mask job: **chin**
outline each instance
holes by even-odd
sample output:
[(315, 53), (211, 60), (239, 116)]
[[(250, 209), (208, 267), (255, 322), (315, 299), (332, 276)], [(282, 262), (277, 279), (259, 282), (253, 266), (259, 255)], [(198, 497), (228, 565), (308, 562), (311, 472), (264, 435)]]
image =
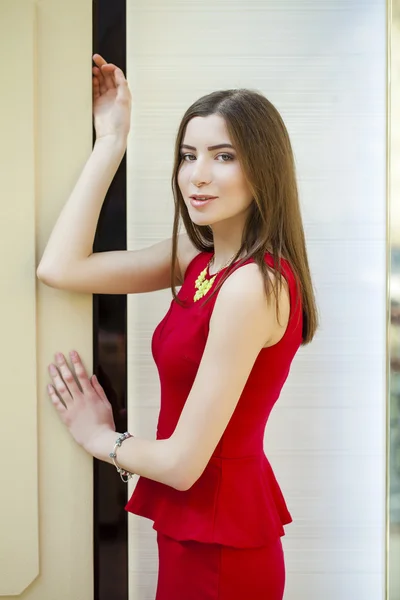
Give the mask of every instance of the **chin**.
[(189, 211), (189, 216), (193, 224), (197, 225), (198, 226), (211, 226), (217, 222), (219, 220), (211, 219), (205, 215), (192, 215)]
[(189, 216), (191, 220), (195, 225), (202, 226), (207, 226), (212, 227), (224, 223), (228, 223), (232, 217), (232, 215), (225, 215), (213, 216), (205, 214), (194, 214), (189, 210)]
[(213, 215), (211, 210), (198, 211), (190, 205), (186, 205), (188, 212), (190, 218), (193, 224), (200, 226), (212, 226), (230, 219), (233, 215), (217, 215), (215, 210)]
[(212, 225), (213, 224), (208, 221), (191, 219), (193, 225), (200, 227), (211, 227)]
[(191, 207), (187, 207), (188, 211), (188, 214), (191, 220), (195, 225), (204, 226), (211, 225), (211, 222), (214, 222), (214, 219), (211, 219), (210, 215), (204, 214), (198, 212), (190, 206)]

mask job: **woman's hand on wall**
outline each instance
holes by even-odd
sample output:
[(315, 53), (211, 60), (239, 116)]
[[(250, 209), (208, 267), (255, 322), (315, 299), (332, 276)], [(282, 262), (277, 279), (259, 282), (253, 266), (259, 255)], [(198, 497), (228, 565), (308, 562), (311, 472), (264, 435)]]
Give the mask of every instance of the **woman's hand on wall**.
[(128, 83), (121, 69), (112, 63), (107, 63), (103, 57), (98, 54), (93, 54), (93, 61), (96, 65), (92, 68), (93, 76), (92, 80), (93, 102), (93, 111), (94, 125), (96, 133), (96, 140), (103, 138), (126, 138), (130, 130), (131, 112), (131, 95)]
[(91, 447), (97, 436), (107, 431), (115, 431), (115, 425), (111, 405), (95, 375), (89, 378), (85, 368), (77, 352), (72, 350), (70, 357), (74, 368), (76, 380), (63, 353), (55, 353), (56, 364), (49, 364), (49, 371), (53, 385), (48, 385), (48, 393), (62, 421), (66, 426), (76, 442), (86, 450)]

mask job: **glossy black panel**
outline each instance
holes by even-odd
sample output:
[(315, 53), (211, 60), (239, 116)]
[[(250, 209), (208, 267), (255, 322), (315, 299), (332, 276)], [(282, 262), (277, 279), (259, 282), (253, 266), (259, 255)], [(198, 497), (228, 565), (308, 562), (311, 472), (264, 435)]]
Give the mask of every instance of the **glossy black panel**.
[[(94, 600), (128, 600), (128, 559), (127, 514), (123, 509), (127, 499), (127, 486), (121, 481), (113, 466), (94, 460)], [(126, 295), (93, 295), (93, 348), (94, 370), (113, 406), (117, 431), (123, 432), (127, 430), (126, 404), (127, 400), (127, 301)], [(115, 63), (126, 72), (126, 0), (96, 0), (93, 4), (93, 53), (99, 53), (109, 62)], [(108, 191), (100, 216), (94, 243), (94, 252), (126, 249), (126, 156), (122, 162)]]

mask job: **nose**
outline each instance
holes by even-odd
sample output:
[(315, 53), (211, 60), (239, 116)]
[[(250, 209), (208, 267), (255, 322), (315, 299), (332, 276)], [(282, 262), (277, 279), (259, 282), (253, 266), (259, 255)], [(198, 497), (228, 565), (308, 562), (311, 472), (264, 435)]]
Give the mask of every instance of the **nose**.
[(195, 162), (195, 166), (192, 167), (190, 181), (194, 186), (198, 187), (209, 184), (211, 179), (211, 176), (205, 166), (202, 166), (202, 162), (198, 158)]

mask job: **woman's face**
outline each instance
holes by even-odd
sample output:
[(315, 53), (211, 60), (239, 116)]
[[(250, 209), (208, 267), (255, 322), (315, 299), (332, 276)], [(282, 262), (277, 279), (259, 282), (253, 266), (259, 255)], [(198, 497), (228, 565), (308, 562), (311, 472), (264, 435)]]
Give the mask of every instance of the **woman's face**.
[[(178, 183), (191, 220), (198, 225), (212, 225), (233, 218), (239, 218), (245, 220), (249, 208), (252, 203), (252, 196), (244, 177), (236, 152), (229, 137), (224, 119), (218, 115), (210, 115), (206, 117), (194, 117), (188, 123), (181, 148), (181, 164), (178, 174)], [(216, 197), (208, 201), (196, 201), (191, 198), (192, 194)]]

